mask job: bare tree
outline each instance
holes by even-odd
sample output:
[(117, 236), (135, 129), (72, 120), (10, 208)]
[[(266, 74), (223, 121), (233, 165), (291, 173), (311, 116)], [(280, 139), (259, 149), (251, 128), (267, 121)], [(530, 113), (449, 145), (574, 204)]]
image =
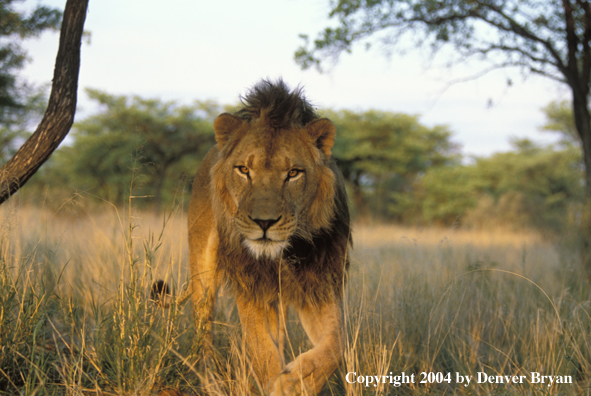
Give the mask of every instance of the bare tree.
[(4, 202), (22, 186), (39, 168), (50, 156), (69, 132), (73, 122), (76, 109), (78, 81), (80, 62), (80, 52), (81, 42), (88, 4), (88, 0), (67, 0), (64, 12), (60, 35), (60, 40), (54, 73), (51, 92), (47, 109), (43, 118), (36, 130), (17, 152), (0, 170), (0, 203)]

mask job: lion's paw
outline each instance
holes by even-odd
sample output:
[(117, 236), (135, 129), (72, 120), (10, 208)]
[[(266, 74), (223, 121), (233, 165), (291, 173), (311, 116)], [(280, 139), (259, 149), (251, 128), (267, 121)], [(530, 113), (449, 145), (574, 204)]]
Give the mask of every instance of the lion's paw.
[(279, 376), (275, 381), (272, 387), (271, 391), (270, 396), (278, 396), (297, 395), (301, 394), (301, 381), (293, 378), (290, 373), (284, 373)]
[[(301, 355), (300, 357), (287, 365), (285, 367), (280, 376), (275, 381), (271, 390), (271, 396), (279, 396), (308, 394), (311, 392), (307, 388), (306, 383), (309, 382), (309, 377), (314, 370), (314, 366), (313, 362)], [(304, 388), (306, 392), (301, 392)]]

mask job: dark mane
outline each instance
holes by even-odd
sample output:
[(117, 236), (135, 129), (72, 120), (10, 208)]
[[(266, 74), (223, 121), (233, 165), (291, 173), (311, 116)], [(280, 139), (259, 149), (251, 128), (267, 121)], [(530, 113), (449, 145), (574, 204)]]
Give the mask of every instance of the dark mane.
[(290, 91), (289, 87), (280, 79), (274, 82), (267, 80), (262, 80), (251, 88), (246, 95), (240, 97), (243, 107), (234, 114), (239, 118), (251, 122), (264, 116), (271, 127), (275, 128), (286, 129), (293, 125), (301, 128), (318, 117), (311, 104), (306, 99), (300, 86)]

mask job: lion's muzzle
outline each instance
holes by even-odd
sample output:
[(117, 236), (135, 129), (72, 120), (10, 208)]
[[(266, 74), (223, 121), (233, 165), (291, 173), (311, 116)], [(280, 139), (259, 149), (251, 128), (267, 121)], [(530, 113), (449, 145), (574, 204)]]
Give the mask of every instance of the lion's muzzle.
[(287, 240), (290, 235), (282, 232), (284, 229), (282, 219), (282, 215), (276, 218), (270, 219), (253, 218), (249, 215), (247, 221), (236, 221), (235, 224), (240, 231), (244, 238), (244, 244), (255, 258), (267, 257), (268, 258), (276, 258), (280, 256), (282, 251), (288, 244)]

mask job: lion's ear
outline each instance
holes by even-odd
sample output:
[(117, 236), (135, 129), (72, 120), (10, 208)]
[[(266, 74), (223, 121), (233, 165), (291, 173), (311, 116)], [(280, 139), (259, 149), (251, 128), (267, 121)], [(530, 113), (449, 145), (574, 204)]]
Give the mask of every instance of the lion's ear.
[(331, 150), (334, 144), (335, 140), (336, 132), (336, 128), (330, 120), (323, 118), (314, 121), (307, 125), (306, 129), (313, 142), (315, 142), (315, 145), (329, 157), (331, 156)]
[(232, 115), (227, 113), (223, 113), (216, 118), (214, 122), (215, 139), (219, 146), (220, 150), (229, 139), (230, 135), (241, 126), (242, 121), (238, 118)]

